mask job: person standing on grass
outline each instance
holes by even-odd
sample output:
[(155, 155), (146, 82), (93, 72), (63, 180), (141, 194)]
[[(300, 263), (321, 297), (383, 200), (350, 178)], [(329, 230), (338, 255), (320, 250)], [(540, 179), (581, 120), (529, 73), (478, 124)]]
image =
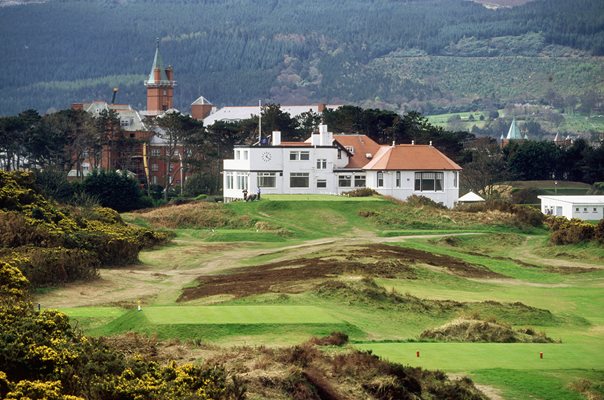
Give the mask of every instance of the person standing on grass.
[(247, 200), (247, 197), (248, 193), (247, 189), (243, 189), (243, 199), (246, 200)]
[(260, 200), (261, 196), (261, 189), (259, 186), (257, 189), (257, 200)]

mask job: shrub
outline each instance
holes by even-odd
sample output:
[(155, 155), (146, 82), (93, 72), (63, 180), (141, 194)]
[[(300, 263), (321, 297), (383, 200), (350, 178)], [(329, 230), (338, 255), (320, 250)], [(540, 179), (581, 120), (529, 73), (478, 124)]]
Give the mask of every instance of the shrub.
[(96, 196), (103, 206), (112, 208), (120, 212), (128, 211), (145, 207), (142, 203), (143, 194), (139, 187), (138, 183), (126, 173), (119, 173), (115, 171), (108, 172), (104, 171), (95, 171), (87, 176), (83, 183), (83, 191), (89, 195)]
[(600, 242), (600, 243), (604, 243), (604, 219), (601, 219), (594, 229), (594, 239)]
[(35, 173), (35, 181), (37, 186), (45, 196), (60, 202), (70, 202), (76, 192), (76, 187), (67, 180), (66, 174), (62, 171), (54, 169), (46, 169), (44, 170), (37, 170)]
[(85, 250), (77, 249), (68, 249), (60, 247), (52, 248), (23, 247), (4, 253), (0, 252), (0, 256), (5, 259), (10, 261), (20, 269), (33, 286), (64, 283), (76, 280), (88, 280), (95, 279), (98, 275), (97, 269), (101, 264), (94, 253)]
[(544, 217), (543, 213), (539, 210), (531, 207), (518, 205), (514, 205), (512, 209), (512, 214), (515, 216), (514, 221), (515, 225), (521, 227), (525, 226), (538, 227), (543, 225)]
[(341, 346), (347, 343), (349, 339), (348, 335), (342, 332), (333, 332), (329, 335), (321, 338), (314, 337), (309, 341), (313, 344), (323, 346)]
[(375, 190), (368, 188), (359, 188), (347, 192), (343, 192), (342, 195), (350, 197), (370, 197), (374, 195), (378, 195), (379, 193), (378, 194)]
[(556, 245), (573, 244), (594, 240), (602, 242), (602, 238), (604, 234), (604, 220), (601, 220), (597, 225), (593, 225), (578, 219), (573, 219), (569, 220), (564, 217), (560, 217), (548, 216), (545, 221), (551, 232), (550, 242)]
[(9, 247), (16, 247), (26, 245), (30, 243), (37, 243), (40, 245), (50, 245), (58, 240), (41, 227), (32, 224), (21, 214), (17, 212), (8, 212), (0, 211), (0, 246)]
[(424, 206), (439, 209), (447, 209), (442, 203), (438, 203), (431, 199), (425, 196), (411, 195), (404, 201), (408, 204), (415, 207), (420, 207)]
[(222, 182), (219, 175), (214, 175), (207, 173), (196, 173), (187, 178), (184, 188), (184, 193), (188, 196), (197, 196), (201, 194), (207, 194), (205, 195), (216, 193), (220, 187)]
[(512, 202), (516, 204), (535, 204), (539, 203), (538, 195), (543, 194), (542, 190), (535, 188), (521, 188), (523, 189), (514, 190), (511, 195)]

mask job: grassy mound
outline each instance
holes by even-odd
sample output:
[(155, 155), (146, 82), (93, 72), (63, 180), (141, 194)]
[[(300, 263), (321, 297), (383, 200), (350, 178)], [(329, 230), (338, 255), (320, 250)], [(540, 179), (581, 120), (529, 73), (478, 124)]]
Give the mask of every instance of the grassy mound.
[(144, 212), (138, 213), (136, 215), (156, 228), (217, 228), (221, 227), (234, 228), (249, 228), (253, 225), (249, 217), (237, 215), (222, 204), (205, 202), (195, 202), (191, 203), (173, 206), (168, 206)]
[(314, 290), (315, 295), (321, 298), (354, 306), (369, 306), (376, 309), (415, 314), (429, 315), (433, 317), (444, 318), (459, 317), (467, 315), (485, 320), (494, 319), (517, 325), (524, 325), (535, 324), (541, 326), (558, 326), (562, 321), (548, 310), (532, 307), (520, 302), (508, 303), (493, 301), (471, 302), (462, 302), (451, 300), (434, 300), (421, 298), (407, 294), (401, 294), (394, 291), (388, 291), (370, 279), (364, 279), (357, 282), (327, 281), (316, 286)]
[(428, 339), (437, 341), (454, 342), (478, 342), (501, 343), (552, 343), (553, 339), (549, 338), (542, 332), (537, 332), (531, 329), (514, 330), (511, 326), (493, 321), (488, 321), (465, 319), (458, 319), (434, 329), (428, 329), (421, 333), (420, 339), (424, 340)]

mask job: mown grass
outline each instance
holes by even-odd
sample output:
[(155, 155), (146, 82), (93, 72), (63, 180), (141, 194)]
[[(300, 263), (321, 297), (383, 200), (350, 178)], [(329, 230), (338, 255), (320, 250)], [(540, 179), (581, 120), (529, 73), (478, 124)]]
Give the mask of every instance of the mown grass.
[(326, 310), (311, 306), (283, 306), (262, 305), (258, 306), (178, 306), (146, 307), (142, 312), (151, 324), (161, 325), (166, 324), (305, 324), (339, 323), (340, 321), (329, 314)]
[(496, 385), (500, 388), (502, 396), (508, 399), (533, 398), (545, 400), (585, 400), (584, 396), (569, 387), (572, 379), (581, 379), (576, 377), (577, 375), (582, 377), (589, 376), (600, 382), (604, 381), (604, 376), (602, 372), (585, 369), (578, 369), (558, 371), (559, 370), (527, 370), (520, 372), (515, 369), (494, 368), (475, 371), (472, 371), (471, 375), (475, 381), (485, 384)]
[[(170, 339), (177, 338), (182, 340), (193, 339), (218, 343), (239, 344), (249, 343), (264, 344), (289, 344), (298, 343), (314, 336), (324, 336), (334, 331), (346, 331), (355, 333), (358, 337), (364, 337), (363, 332), (353, 325), (330, 316), (325, 311), (312, 307), (281, 307), (261, 306), (227, 307), (188, 307), (145, 307), (143, 311), (131, 310), (123, 313), (112, 321), (101, 326), (97, 325), (91, 326), (88, 333), (95, 336), (109, 336), (129, 332), (136, 332), (162, 339)], [(217, 309), (203, 313), (198, 312), (203, 308), (208, 309), (215, 308)], [(87, 310), (83, 310), (80, 314), (86, 314)], [(262, 311), (266, 307), (270, 312)], [(264, 316), (258, 319), (259, 314)]]
[[(579, 369), (600, 369), (604, 363), (604, 355), (601, 351), (595, 354), (591, 348), (575, 344), (491, 343), (419, 343), (381, 343), (355, 344), (356, 348), (363, 350), (371, 350), (376, 354), (389, 360), (407, 365), (417, 366), (429, 369), (439, 369), (451, 372), (471, 371), (484, 369), (499, 368), (518, 370)], [(416, 357), (416, 351), (420, 351), (420, 358)], [(540, 359), (540, 352), (544, 352), (544, 358)]]
[(226, 205), (231, 211), (241, 216), (246, 215), (254, 221), (263, 221), (278, 229), (282, 229), (289, 233), (288, 238), (308, 240), (336, 236), (352, 236), (355, 229), (374, 232), (378, 229), (373, 223), (360, 215), (360, 211), (379, 209), (383, 210), (395, 207), (394, 203), (385, 200), (381, 198), (351, 198), (336, 196), (318, 196), (311, 201), (298, 200), (298, 196), (284, 196), (287, 200), (274, 201), (269, 198), (256, 202), (247, 203), (241, 202), (234, 202)]

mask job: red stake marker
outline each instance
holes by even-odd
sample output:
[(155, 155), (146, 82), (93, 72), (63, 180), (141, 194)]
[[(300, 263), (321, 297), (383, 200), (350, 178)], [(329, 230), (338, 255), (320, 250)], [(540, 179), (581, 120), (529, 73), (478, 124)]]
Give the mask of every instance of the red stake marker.
[(540, 352), (540, 359), (543, 359), (543, 352)]
[(420, 356), (420, 351), (416, 351), (416, 357), (419, 358)]

